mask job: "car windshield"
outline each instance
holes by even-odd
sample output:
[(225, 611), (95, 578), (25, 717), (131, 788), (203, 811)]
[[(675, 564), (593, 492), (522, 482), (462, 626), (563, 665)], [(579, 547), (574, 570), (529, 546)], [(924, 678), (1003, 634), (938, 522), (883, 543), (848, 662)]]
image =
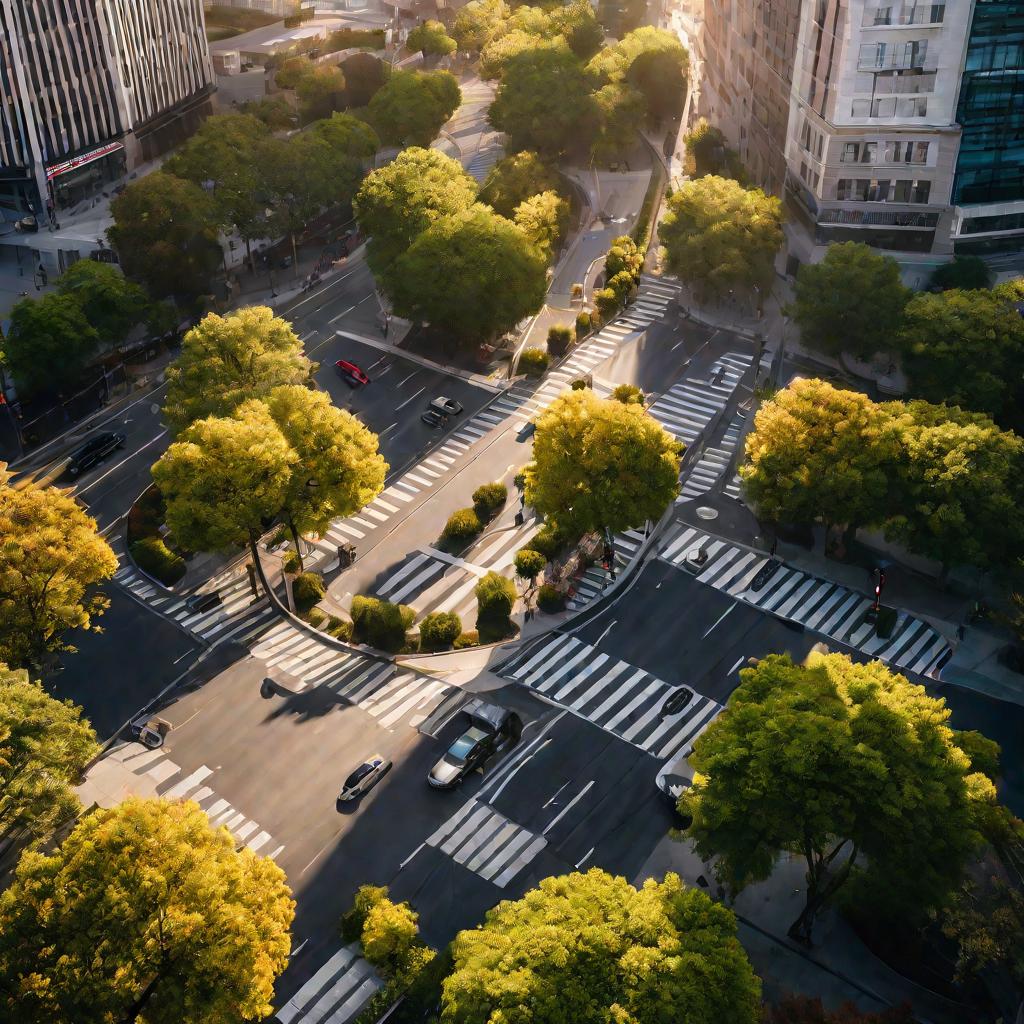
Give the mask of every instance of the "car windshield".
[(471, 728), (454, 742), (449, 749), (447, 757), (453, 763), (457, 765), (463, 764), (467, 757), (476, 746), (487, 734), (479, 728)]
[(354, 771), (346, 780), (344, 784), (344, 789), (349, 789), (356, 785), (372, 771), (373, 765), (365, 763)]

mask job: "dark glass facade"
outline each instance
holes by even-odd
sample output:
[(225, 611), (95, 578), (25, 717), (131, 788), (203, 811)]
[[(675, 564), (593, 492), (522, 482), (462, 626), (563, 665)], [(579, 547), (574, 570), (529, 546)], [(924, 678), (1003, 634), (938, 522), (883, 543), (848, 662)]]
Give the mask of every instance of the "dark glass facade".
[(1024, 2), (1007, 0), (976, 0), (966, 55), (957, 116), (963, 131), (953, 188), (953, 202), (958, 205), (1005, 202), (1024, 199)]

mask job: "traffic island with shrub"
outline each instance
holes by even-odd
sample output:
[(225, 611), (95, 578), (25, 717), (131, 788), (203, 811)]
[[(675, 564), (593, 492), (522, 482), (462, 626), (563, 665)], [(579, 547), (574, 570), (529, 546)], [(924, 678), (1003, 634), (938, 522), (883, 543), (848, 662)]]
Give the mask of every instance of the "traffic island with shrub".
[(407, 634), (415, 619), (415, 610), (409, 606), (396, 604), (370, 596), (358, 595), (353, 598), (350, 611), (353, 627), (352, 636), (357, 642), (366, 644), (389, 653), (397, 653), (408, 647)]
[(431, 612), (419, 624), (420, 652), (434, 652), (450, 649), (462, 634), (462, 624), (459, 615), (453, 612)]
[(177, 550), (172, 537), (164, 528), (165, 504), (159, 490), (152, 484), (134, 503), (128, 514), (126, 538), (130, 555), (139, 569), (163, 585), (171, 587), (185, 576), (187, 567), (183, 553)]
[(475, 508), (465, 508), (454, 511), (447, 521), (441, 535), (439, 548), (453, 554), (461, 552), (481, 532), (483, 525)]
[(518, 372), (533, 377), (541, 377), (550, 365), (550, 355), (541, 348), (526, 348), (520, 355), (517, 368)]

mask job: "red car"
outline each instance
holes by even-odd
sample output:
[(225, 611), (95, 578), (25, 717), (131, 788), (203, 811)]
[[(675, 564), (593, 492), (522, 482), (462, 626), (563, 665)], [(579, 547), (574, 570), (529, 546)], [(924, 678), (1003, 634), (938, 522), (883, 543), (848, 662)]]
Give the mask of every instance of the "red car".
[(366, 385), (370, 383), (369, 379), (362, 369), (352, 362), (345, 360), (338, 360), (335, 364), (337, 373), (353, 388)]

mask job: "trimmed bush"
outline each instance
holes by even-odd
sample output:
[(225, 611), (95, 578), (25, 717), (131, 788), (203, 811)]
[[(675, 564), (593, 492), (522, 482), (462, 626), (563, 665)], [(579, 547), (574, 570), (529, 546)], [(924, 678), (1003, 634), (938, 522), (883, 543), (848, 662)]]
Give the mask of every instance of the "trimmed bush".
[(472, 497), (475, 511), (480, 521), (490, 519), (505, 505), (508, 495), (507, 487), (499, 482), (491, 482), (480, 486), (473, 492)]
[(285, 555), (283, 559), (283, 568), (285, 572), (292, 573), (299, 573), (301, 566), (300, 559), (298, 553), (294, 550), (289, 550)]
[(637, 287), (635, 280), (627, 271), (621, 271), (609, 279), (608, 284), (608, 288), (614, 292), (618, 298), (621, 305), (625, 305), (636, 293)]
[(615, 315), (619, 310), (621, 303), (618, 294), (612, 289), (607, 287), (596, 292), (594, 296), (594, 302), (603, 320), (606, 321)]
[(576, 338), (580, 339), (589, 334), (592, 330), (596, 329), (597, 324), (595, 323), (591, 313), (586, 311), (582, 311), (577, 315), (576, 322)]
[(409, 607), (362, 595), (358, 595), (353, 598), (350, 612), (353, 622), (353, 636), (359, 641), (391, 653), (401, 650), (406, 642), (406, 631), (411, 625), (416, 613)]
[(170, 550), (161, 538), (152, 536), (135, 541), (131, 546), (131, 555), (140, 569), (166, 586), (170, 586), (182, 579), (187, 571), (184, 559)]
[(611, 246), (606, 257), (605, 266), (606, 278), (611, 279), (622, 272), (627, 272), (635, 283), (639, 281), (644, 262), (644, 255), (635, 242), (630, 236), (624, 235), (613, 239)]
[(476, 584), (475, 593), (478, 604), (477, 627), (482, 642), (487, 643), (502, 639), (514, 631), (510, 617), (518, 595), (513, 581), (493, 571), (488, 573)]
[(644, 405), (644, 395), (641, 389), (631, 384), (621, 384), (614, 389), (611, 396), (614, 400), (627, 405), (633, 404)]
[(480, 642), (478, 631), (474, 630), (461, 633), (454, 642), (454, 649), (459, 650), (468, 648), (478, 646)]
[(549, 328), (547, 339), (547, 349), (550, 355), (557, 358), (565, 355), (574, 342), (575, 338), (573, 329), (567, 325), (554, 325)]
[(442, 539), (448, 541), (467, 541), (480, 532), (482, 527), (479, 515), (473, 507), (456, 510), (448, 519), (442, 533)]
[(420, 624), (420, 646), (423, 651), (436, 651), (452, 645), (462, 633), (462, 625), (460, 617), (455, 612), (433, 612), (424, 617)]
[(326, 631), (331, 635), (340, 640), (347, 642), (351, 640), (352, 636), (353, 626), (351, 622), (334, 615), (330, 615), (327, 622)]
[(578, 391), (585, 390), (591, 386), (587, 379), (579, 378), (580, 379), (573, 380), (570, 386), (571, 390)]
[(324, 597), (326, 590), (322, 575), (316, 572), (309, 571), (302, 573), (295, 578), (292, 584), (292, 591), (297, 611), (301, 615), (307, 612)]
[(522, 578), (532, 580), (536, 578), (543, 570), (548, 561), (547, 557), (539, 551), (528, 548), (522, 548), (515, 554), (514, 561), (516, 575)]
[(520, 355), (518, 366), (519, 371), (529, 376), (541, 376), (547, 369), (550, 363), (550, 358), (547, 352), (538, 348), (527, 348)]
[(150, 537), (159, 537), (159, 529), (165, 518), (165, 507), (161, 493), (155, 485), (152, 485), (143, 492), (132, 506), (128, 514), (127, 532), (129, 544)]
[(548, 584), (544, 584), (538, 589), (537, 596), (537, 605), (540, 610), (546, 613), (552, 614), (564, 610), (565, 606), (565, 596), (553, 586)]
[(317, 607), (312, 607), (304, 617), (307, 622), (315, 628), (320, 629), (328, 620), (328, 615), (321, 609)]
[(564, 538), (550, 525), (544, 525), (525, 546), (542, 554), (549, 561), (554, 559), (565, 544)]

